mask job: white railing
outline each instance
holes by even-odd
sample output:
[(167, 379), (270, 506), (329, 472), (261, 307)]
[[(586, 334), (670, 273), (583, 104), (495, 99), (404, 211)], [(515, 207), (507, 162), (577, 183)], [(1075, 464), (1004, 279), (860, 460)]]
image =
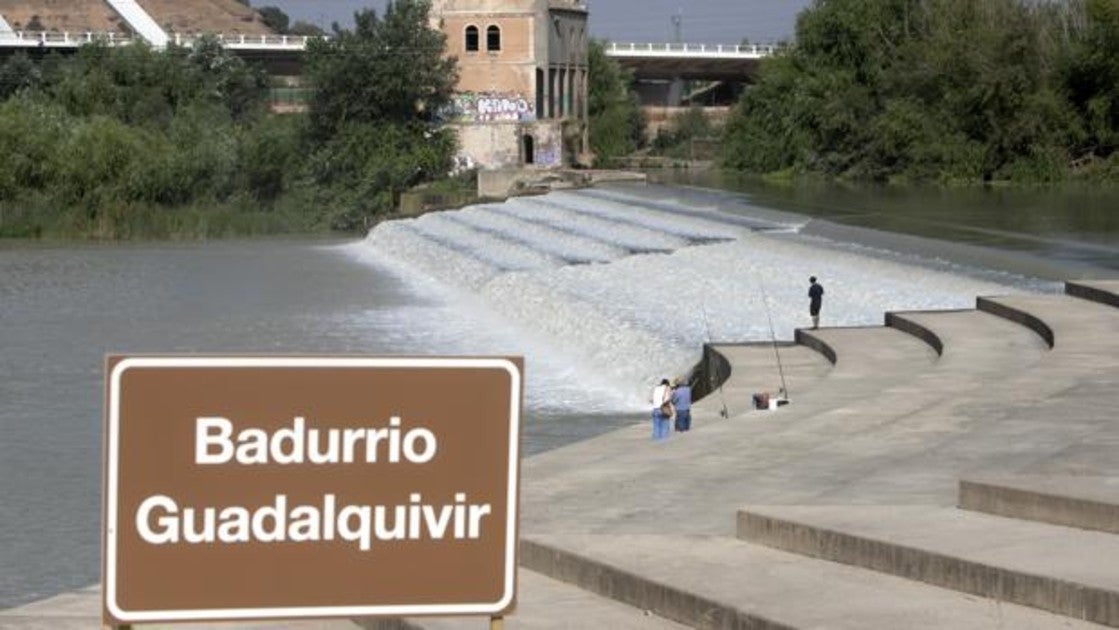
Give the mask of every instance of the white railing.
[(721, 58), (730, 59), (735, 58), (758, 59), (775, 55), (782, 47), (778, 45), (729, 45), (670, 43), (610, 43), (606, 50), (608, 56), (623, 57), (696, 58)]
[[(289, 50), (300, 51), (305, 50), (309, 41), (320, 38), (311, 36), (281, 35), (245, 35), (241, 34), (231, 35), (219, 34), (214, 36), (225, 46), (232, 49), (249, 50)], [(184, 34), (176, 33), (172, 36), (172, 40), (176, 45), (189, 47), (204, 36), (195, 34)]]
[(135, 40), (129, 35), (110, 32), (87, 32), (77, 33), (63, 32), (15, 31), (7, 33), (0, 33), (0, 47), (33, 47), (74, 48), (98, 41), (102, 41), (110, 45), (130, 44)]
[[(608, 55), (618, 57), (756, 59), (771, 56), (781, 50), (781, 45), (731, 45), (656, 43), (610, 43), (606, 50)], [(119, 33), (105, 32), (93, 32), (75, 33), (17, 31), (0, 35), (0, 46), (19, 46), (76, 47), (96, 41), (104, 41), (112, 45), (130, 43), (136, 39)], [(317, 38), (312, 36), (217, 34), (216, 38), (226, 47), (237, 50), (273, 51), (304, 51), (310, 41)], [(172, 33), (168, 37), (168, 44), (189, 47), (204, 36), (198, 34)]]
[[(73, 48), (99, 41), (113, 45), (128, 44), (138, 40), (134, 37), (112, 32), (94, 32), (72, 33), (66, 32), (17, 31), (10, 33), (0, 33), (0, 47), (38, 47)], [(237, 50), (284, 51), (302, 51), (314, 37), (287, 35), (214, 35), (226, 47)], [(168, 44), (191, 48), (204, 35), (175, 33), (169, 36)]]

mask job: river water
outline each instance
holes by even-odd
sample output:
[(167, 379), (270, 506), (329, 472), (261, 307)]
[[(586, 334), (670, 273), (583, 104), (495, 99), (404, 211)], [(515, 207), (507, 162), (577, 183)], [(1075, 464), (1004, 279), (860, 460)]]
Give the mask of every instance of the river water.
[[(884, 310), (970, 307), (976, 295), (1057, 290), (1054, 267), (1036, 275), (1016, 262), (1019, 251), (984, 259), (966, 244), (939, 244), (858, 231), (757, 199), (681, 188), (620, 187), (518, 199), (379, 225), (365, 240), (267, 240), (97, 246), (0, 243), (0, 607), (16, 605), (97, 581), (99, 572), (102, 364), (105, 353), (188, 353), (518, 354), (526, 356), (527, 400), (525, 452), (539, 452), (642, 419), (650, 384), (661, 378), (683, 373), (697, 361), (703, 342), (791, 338), (794, 327), (807, 325), (807, 276), (819, 275), (825, 287), (824, 325), (880, 324)], [(1115, 239), (1079, 238), (1084, 245), (1115, 249)], [(1073, 262), (1107, 272), (1111, 259)]]

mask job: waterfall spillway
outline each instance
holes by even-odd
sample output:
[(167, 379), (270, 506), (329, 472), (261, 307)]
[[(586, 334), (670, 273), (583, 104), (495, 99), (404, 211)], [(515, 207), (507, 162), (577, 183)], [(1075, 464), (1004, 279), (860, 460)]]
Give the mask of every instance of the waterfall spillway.
[[(656, 379), (685, 373), (698, 359), (705, 340), (729, 342), (770, 339), (767, 313), (772, 315), (778, 338), (791, 339), (794, 328), (808, 324), (806, 288), (808, 275), (819, 276), (827, 291), (823, 316), (824, 325), (880, 324), (886, 310), (972, 307), (976, 295), (1019, 291), (1010, 283), (936, 267), (898, 255), (819, 239), (797, 233), (804, 221), (731, 215), (693, 202), (686, 197), (652, 199), (625, 191), (591, 190), (520, 198), (381, 224), (372, 231), (362, 248), (401, 274), (439, 287), (458, 308), (485, 311), (490, 332), (479, 336), (479, 344), (497, 343), (498, 347), (465, 344), (449, 351), (526, 354), (529, 362), (529, 404), (580, 411), (643, 410), (648, 386)], [(533, 388), (534, 369), (544, 373), (538, 387)], [(417, 325), (441, 325), (435, 320)]]

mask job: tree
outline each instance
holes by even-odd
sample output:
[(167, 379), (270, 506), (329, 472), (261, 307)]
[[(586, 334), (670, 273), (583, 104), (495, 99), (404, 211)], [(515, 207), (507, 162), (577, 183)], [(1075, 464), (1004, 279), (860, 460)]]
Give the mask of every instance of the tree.
[(325, 32), (318, 26), (312, 23), (302, 20), (298, 20), (288, 29), (288, 34), (293, 35), (309, 37), (320, 37), (325, 35)]
[[(1089, 105), (1093, 95), (1110, 91), (1119, 75), (1110, 75), (1107, 64), (1092, 61), (1108, 58), (1106, 37), (1083, 46), (1082, 64), (1072, 64), (1067, 71), (1075, 96), (1070, 105), (1057, 70), (1078, 37), (1067, 5), (1027, 0), (880, 0), (818, 0), (798, 17), (796, 45), (762, 64), (757, 83), (746, 91), (732, 114), (723, 145), (724, 165), (763, 172), (790, 169), (858, 179), (889, 180), (894, 178), (956, 180), (1026, 179), (1033, 181), (1059, 179), (1065, 175), (1072, 151), (1084, 141), (1083, 118), (1098, 106)], [(1107, 18), (1092, 16), (1092, 5), (1119, 8), (1118, 0), (1088, 0), (1090, 22), (1101, 27)], [(1093, 145), (1112, 152), (1101, 130)], [(1115, 129), (1110, 121), (1098, 128)]]
[(29, 57), (24, 51), (18, 51), (0, 66), (0, 101), (5, 100), (11, 96), (26, 90), (32, 90), (40, 86), (43, 79), (41, 69)]
[(445, 37), (440, 31), (430, 28), (428, 19), (430, 4), (427, 0), (398, 0), (389, 2), (381, 19), (373, 9), (356, 12), (353, 31), (336, 28), (333, 38), (311, 41), (308, 47), (308, 76), (316, 91), (310, 103), (309, 119), (313, 138), (324, 143), (346, 126), (355, 123), (378, 123), (405, 124), (430, 129), (438, 125), (442, 114), (449, 106), (457, 80), (457, 62), (452, 58), (444, 57)]
[(280, 34), (286, 34), (289, 30), (290, 18), (284, 11), (275, 6), (264, 6), (257, 10), (264, 24), (274, 32)]
[(637, 95), (632, 89), (632, 75), (623, 69), (612, 59), (606, 56), (604, 43), (596, 40), (590, 43), (588, 61), (588, 111), (590, 144), (598, 162), (603, 162), (632, 153), (643, 143), (645, 123)]
[(264, 71), (258, 67), (249, 65), (222, 45), (215, 36), (206, 36), (196, 41), (188, 56), (189, 61), (204, 73), (214, 94), (235, 118), (243, 118), (263, 106), (267, 96), (268, 80)]
[(444, 57), (445, 36), (428, 26), (429, 3), (425, 0), (390, 0), (382, 19), (372, 10), (357, 12), (353, 31), (336, 28), (333, 38), (311, 41), (308, 47), (308, 76), (314, 88), (308, 119), (310, 139), (315, 149), (309, 160), (309, 173), (320, 188), (321, 203), (337, 210), (329, 220), (335, 229), (353, 229), (362, 225), (365, 217), (393, 209), (401, 191), (447, 174), (455, 148), (453, 135), (445, 129), (442, 120), (457, 82), (457, 61)]

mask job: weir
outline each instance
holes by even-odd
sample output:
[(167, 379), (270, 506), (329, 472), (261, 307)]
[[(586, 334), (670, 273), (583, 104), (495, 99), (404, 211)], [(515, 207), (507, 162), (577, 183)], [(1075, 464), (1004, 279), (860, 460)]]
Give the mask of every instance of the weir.
[[(817, 275), (826, 288), (822, 326), (879, 325), (885, 311), (969, 308), (977, 296), (1029, 292), (1036, 286), (1028, 278), (1000, 276), (884, 248), (873, 248), (802, 233), (809, 219), (741, 208), (729, 214), (726, 200), (717, 203), (683, 189), (664, 196), (621, 188), (558, 192), (383, 223), (372, 230), (365, 243), (367, 250), (405, 275), (432, 281), (450, 293), (481, 304), (511, 336), (544, 339), (544, 345), (528, 351), (529, 377), (549, 346), (573, 363), (562, 368), (625, 392), (626, 411), (645, 410), (649, 387), (661, 378), (685, 374), (700, 361), (705, 342), (770, 341), (767, 315), (772, 316), (777, 339), (792, 341), (796, 328), (810, 325), (807, 294), (808, 276)], [(581, 409), (586, 401), (553, 400), (558, 406)]]

